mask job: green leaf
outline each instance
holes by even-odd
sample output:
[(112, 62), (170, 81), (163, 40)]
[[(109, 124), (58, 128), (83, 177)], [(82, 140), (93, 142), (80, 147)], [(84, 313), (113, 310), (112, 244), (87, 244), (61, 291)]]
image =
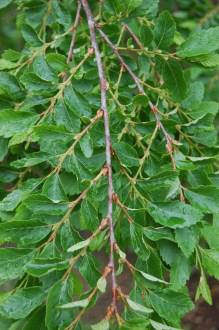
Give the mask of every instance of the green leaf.
[(32, 127), (39, 117), (38, 115), (32, 113), (24, 112), (19, 111), (19, 112), (3, 110), (3, 111), (0, 112), (0, 136), (2, 136), (6, 138), (10, 137), (15, 134), (19, 132), (24, 132), (22, 131), (28, 130)]
[[(183, 107), (190, 110), (191, 109), (198, 108), (202, 101), (204, 96), (204, 87), (203, 83), (198, 81), (191, 84), (186, 98), (182, 103)], [(199, 118), (200, 116), (200, 112), (198, 117)], [(191, 113), (193, 112), (192, 110)]]
[[(210, 101), (205, 101), (200, 104), (199, 102), (196, 108), (195, 106), (190, 113), (192, 118), (194, 118), (196, 119), (207, 114), (211, 114), (214, 116), (216, 115), (219, 109), (219, 103)], [(201, 97), (203, 97), (202, 94)]]
[(68, 204), (63, 202), (64, 203), (54, 203), (48, 199), (44, 196), (37, 194), (33, 194), (24, 201), (23, 204), (31, 211), (35, 214), (38, 215), (43, 215), (41, 214), (50, 215), (63, 215), (68, 209)]
[(49, 65), (54, 71), (58, 73), (63, 72), (67, 70), (68, 70), (68, 65), (66, 63), (66, 57), (64, 55), (57, 53), (50, 53), (46, 55), (46, 60)]
[(24, 185), (23, 184), (22, 189), (16, 189), (7, 195), (0, 203), (0, 210), (5, 211), (13, 211), (33, 190), (37, 188), (37, 187), (40, 183), (40, 181), (32, 179), (31, 179), (26, 182), (26, 185)]
[(23, 93), (20, 88), (19, 84), (17, 80), (12, 74), (5, 72), (1, 72), (0, 77), (0, 95), (2, 94), (6, 96), (7, 96), (7, 98), (14, 100), (20, 100), (23, 95)]
[(149, 19), (150, 19), (154, 18), (157, 14), (159, 5), (159, 0), (142, 0), (142, 4), (136, 9), (135, 15), (138, 16), (145, 16)]
[(72, 85), (69, 85), (69, 86), (65, 88), (64, 95), (64, 100), (69, 109), (71, 110), (76, 117), (87, 116), (89, 117), (90, 113), (89, 108), (90, 108), (84, 98), (73, 89)]
[(14, 167), (20, 169), (18, 168), (29, 167), (34, 166), (40, 164), (49, 160), (48, 155), (48, 154), (41, 152), (37, 152), (35, 153), (27, 154), (25, 158), (22, 158), (18, 160), (12, 162), (11, 165)]
[(89, 299), (84, 299), (76, 301), (70, 303), (59, 306), (59, 308), (63, 309), (67, 309), (78, 308), (78, 307), (82, 308), (86, 308), (87, 307), (89, 303)]
[(174, 37), (175, 32), (176, 30), (176, 26), (175, 22), (173, 18), (168, 11), (163, 11), (159, 16), (157, 20), (156, 21), (154, 31), (154, 37), (157, 47), (161, 49), (166, 49), (172, 44)]
[(86, 135), (81, 138), (79, 142), (80, 146), (82, 152), (86, 158), (90, 158), (93, 154), (93, 143), (89, 134), (87, 133)]
[(204, 268), (209, 275), (213, 276), (217, 279), (219, 279), (219, 250), (211, 249), (201, 249), (202, 260)]
[(100, 321), (100, 322), (96, 324), (91, 326), (91, 329), (94, 330), (109, 330), (110, 328), (109, 321), (107, 320), (104, 320)]
[[(40, 308), (39, 306), (39, 308), (34, 311), (33, 311), (28, 319), (25, 323), (24, 328), (23, 326), (22, 330), (34, 330), (37, 323), (37, 325), (38, 329), (43, 330), (47, 330), (45, 326), (45, 313), (44, 308)], [(12, 330), (11, 328), (10, 330)]]
[(51, 5), (52, 7), (52, 11), (54, 14), (56, 18), (56, 21), (62, 25), (66, 28), (69, 28), (72, 22), (70, 13), (64, 8), (62, 8), (64, 7), (58, 4), (60, 3), (56, 0), (54, 0)]
[(185, 193), (186, 197), (191, 203), (193, 205), (200, 209), (202, 211), (206, 213), (218, 213), (219, 211), (219, 190), (217, 187), (211, 186), (203, 186), (196, 189), (186, 190)]
[(34, 93), (38, 93), (43, 95), (46, 94), (46, 96), (49, 92), (51, 93), (55, 91), (57, 87), (57, 86), (49, 81), (47, 81), (42, 79), (34, 73), (25, 71), (25, 73), (21, 76), (20, 80), (23, 85), (24, 85), (26, 89)]
[(193, 304), (192, 302), (187, 295), (178, 292), (167, 290), (169, 289), (165, 289), (161, 291), (152, 292), (151, 290), (149, 293), (149, 299), (152, 306), (158, 314), (159, 316), (172, 323), (173, 324), (178, 324), (179, 321), (183, 315), (184, 315), (193, 309)]
[(69, 131), (74, 133), (78, 133), (80, 130), (81, 123), (79, 118), (71, 111), (66, 107), (63, 101), (64, 100), (58, 100), (55, 106), (54, 117), (54, 119), (57, 125), (59, 125), (63, 126)]
[(180, 330), (182, 329), (177, 329), (170, 326), (168, 326), (164, 324), (159, 323), (153, 320), (150, 320), (150, 322), (152, 326), (155, 330)]
[(152, 275), (146, 273), (142, 271), (139, 271), (139, 272), (145, 279), (150, 281), (153, 282), (158, 282), (160, 283), (167, 284), (167, 282), (156, 277)]
[(130, 236), (131, 242), (133, 249), (136, 254), (137, 255), (144, 260), (147, 260), (149, 256), (150, 252), (149, 251), (149, 247), (146, 245), (143, 233), (144, 233), (144, 228), (136, 223), (131, 223), (130, 226)]
[(41, 223), (37, 220), (33, 220), (29, 221), (25, 220), (27, 221), (12, 221), (0, 224), (0, 241), (1, 243), (10, 242), (17, 243), (18, 245), (25, 246), (30, 246), (35, 244), (40, 241), (44, 238), (50, 233), (51, 229), (49, 226)]
[(184, 99), (186, 95), (187, 91), (187, 85), (186, 81), (184, 77), (184, 74), (180, 65), (177, 61), (173, 60), (165, 60), (161, 58), (160, 57), (157, 61), (158, 65), (158, 69), (162, 75), (164, 80), (164, 87), (167, 88), (172, 97), (175, 101), (180, 101)]
[(97, 264), (96, 259), (92, 254), (88, 254), (88, 252), (84, 255), (83, 255), (79, 261), (79, 270), (82, 275), (91, 287), (93, 288), (96, 286), (97, 282), (101, 275), (97, 269)]
[(161, 173), (160, 174), (143, 180), (138, 180), (137, 183), (137, 187), (142, 191), (147, 194), (150, 198), (150, 200), (155, 201), (166, 201), (176, 196), (179, 192), (180, 184), (178, 176), (176, 172), (172, 171), (168, 171)]
[(40, 47), (42, 45), (42, 41), (39, 38), (36, 32), (31, 26), (26, 24), (22, 26), (21, 33), (25, 41), (29, 46), (36, 47)]
[(144, 233), (147, 238), (153, 241), (166, 240), (174, 241), (174, 237), (172, 232), (169, 228), (159, 227), (161, 228), (145, 227), (144, 229)]
[(202, 296), (209, 305), (212, 305), (213, 301), (212, 302), (212, 297), (210, 289), (208, 284), (204, 273), (203, 273), (200, 278), (200, 279), (196, 294), (196, 300), (197, 300)]
[(96, 209), (94, 204), (87, 198), (88, 199), (84, 199), (81, 205), (80, 214), (80, 219), (82, 224), (82, 228), (86, 230), (94, 230), (96, 229), (99, 222), (97, 209)]
[(8, 141), (6, 139), (0, 138), (0, 162), (3, 161), (8, 152)]
[(159, 203), (155, 204), (149, 203), (147, 208), (148, 212), (154, 220), (156, 222), (167, 227), (174, 228), (179, 228), (188, 227), (201, 221), (202, 215), (200, 211), (193, 207), (188, 204), (178, 201), (173, 201), (165, 203)]
[(106, 278), (104, 277), (102, 277), (98, 280), (97, 285), (97, 286), (100, 292), (104, 293), (106, 290), (106, 284), (107, 286)]
[(193, 57), (192, 56), (191, 61), (198, 62), (202, 64), (203, 66), (208, 67), (210, 68), (219, 66), (219, 54), (206, 54), (208, 55), (204, 55)]
[(129, 298), (126, 298), (126, 300), (130, 308), (137, 312), (143, 313), (146, 314), (153, 313), (153, 310), (142, 305), (135, 302)]
[(195, 249), (197, 242), (197, 235), (193, 229), (194, 228), (177, 228), (175, 232), (175, 238), (177, 243), (179, 247), (187, 258), (188, 258), (191, 256)]
[(55, 173), (55, 174), (50, 175), (44, 183), (42, 191), (43, 194), (54, 203), (58, 203), (62, 201), (66, 200), (66, 197), (63, 186), (62, 185), (59, 174)]
[(0, 3), (0, 9), (4, 8), (9, 5), (12, 1), (13, 0), (1, 0)]
[(219, 249), (218, 229), (218, 227), (215, 227), (217, 226), (210, 224), (212, 225), (205, 225), (201, 231), (201, 232), (208, 244), (210, 248), (215, 249)]
[(7, 70), (9, 70), (17, 67), (18, 65), (18, 63), (16, 63), (9, 61), (5, 59), (0, 59), (0, 71)]
[(123, 166), (124, 165), (126, 167), (134, 167), (139, 165), (139, 161), (137, 152), (136, 151), (133, 147), (128, 144), (124, 142), (120, 142), (113, 145), (113, 146), (119, 159)]
[(39, 56), (37, 57), (36, 57), (33, 63), (33, 71), (37, 76), (43, 80), (48, 81), (57, 81), (57, 78), (53, 71), (51, 70), (44, 57), (43, 56)]
[(182, 254), (180, 254), (176, 259), (171, 268), (170, 277), (170, 281), (172, 285), (172, 289), (176, 290), (176, 291), (184, 287), (190, 276), (191, 270), (191, 268), (189, 260)]
[(34, 254), (32, 250), (28, 249), (5, 248), (4, 248), (0, 248), (0, 282), (8, 281), (9, 280), (19, 278), (24, 274), (26, 264), (32, 259)]
[(68, 260), (64, 260), (57, 258), (43, 259), (45, 258), (39, 258), (35, 259), (26, 265), (27, 272), (33, 276), (36, 277), (40, 277), (50, 273), (54, 271), (59, 271), (64, 270), (68, 268), (69, 264)]
[(121, 2), (118, 0), (114, 0), (113, 2), (107, 1), (105, 5), (106, 6), (105, 10), (109, 10), (113, 16), (116, 15), (125, 15), (125, 16), (129, 14), (134, 10), (139, 7), (140, 4), (141, 6), (142, 0), (125, 0), (122, 2)]
[(49, 330), (56, 330), (59, 328), (63, 329), (71, 323), (73, 314), (71, 310), (64, 310), (57, 308), (61, 305), (66, 303), (71, 300), (74, 292), (74, 281), (73, 283), (74, 278), (71, 276), (66, 280), (61, 280), (55, 283), (49, 290), (47, 299), (46, 312), (46, 325)]
[(16, 292), (10, 295), (0, 302), (0, 314), (8, 318), (17, 319), (23, 319), (27, 317), (32, 311), (42, 304), (45, 298), (45, 291), (39, 287), (32, 287), (28, 288), (25, 288), (16, 290)]
[(180, 57), (184, 58), (188, 57), (188, 58), (196, 56), (208, 54), (218, 49), (219, 47), (219, 27), (213, 27), (215, 28), (210, 28), (205, 30), (201, 30), (197, 32), (192, 33), (188, 39), (180, 46), (177, 52), (177, 53)]
[(85, 240), (77, 243), (72, 246), (68, 249), (68, 252), (74, 252), (82, 249), (86, 247), (90, 244), (91, 240), (90, 238), (89, 238)]

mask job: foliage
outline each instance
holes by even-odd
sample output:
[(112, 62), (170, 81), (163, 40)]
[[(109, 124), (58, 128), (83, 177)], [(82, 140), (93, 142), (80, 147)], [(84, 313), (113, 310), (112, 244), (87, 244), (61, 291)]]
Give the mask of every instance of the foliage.
[[(181, 318), (194, 307), (186, 286), (194, 267), (200, 272), (200, 279), (196, 298), (202, 297), (211, 305), (212, 300), (207, 281), (207, 274), (219, 279), (218, 212), (219, 208), (218, 139), (215, 121), (219, 104), (205, 95), (205, 79), (218, 67), (219, 27), (198, 27), (190, 33), (179, 30), (172, 15), (166, 10), (158, 12), (159, 1), (144, 0), (66, 1), (51, 0), (47, 1), (15, 0), (18, 10), (17, 26), (25, 43), (23, 51), (5, 50), (0, 61), (0, 153), (1, 165), (0, 240), (4, 247), (0, 249), (0, 281), (2, 285), (13, 279), (15, 286), (0, 296), (0, 329), (50, 329), (94, 329), (98, 330), (119, 329), (175, 330), (181, 328)], [(89, 324), (84, 316), (88, 310), (93, 311), (104, 295), (110, 295), (111, 299), (108, 307), (95, 324)], [(119, 284), (119, 277), (128, 271), (131, 275), (130, 290)], [(0, 2), (2, 8), (13, 1), (4, 0)]]

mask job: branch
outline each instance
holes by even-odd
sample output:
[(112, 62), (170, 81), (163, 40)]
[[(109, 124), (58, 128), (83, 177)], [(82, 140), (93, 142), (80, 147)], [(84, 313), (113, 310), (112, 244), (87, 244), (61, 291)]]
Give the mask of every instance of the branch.
[(101, 98), (101, 108), (103, 112), (104, 122), (105, 137), (106, 153), (106, 163), (108, 171), (108, 212), (107, 217), (109, 222), (110, 240), (110, 257), (109, 266), (112, 270), (112, 307), (113, 313), (118, 314), (117, 308), (116, 297), (117, 286), (116, 279), (116, 274), (114, 258), (114, 247), (116, 242), (115, 239), (113, 220), (113, 193), (114, 193), (112, 177), (111, 151), (111, 141), (109, 121), (109, 117), (107, 107), (107, 83), (101, 57), (100, 51), (97, 42), (95, 28), (95, 24), (94, 19), (87, 0), (81, 0), (82, 5), (86, 15), (89, 28), (92, 45), (95, 53), (100, 84)]
[[(101, 30), (99, 26), (95, 25), (98, 30), (100, 34), (105, 41), (110, 47), (119, 60), (121, 64), (127, 71), (135, 83), (138, 89), (139, 93), (145, 96), (147, 96), (142, 85), (141, 81), (135, 74), (132, 70), (126, 63), (120, 54), (117, 48), (110, 40), (106, 34)], [(160, 119), (158, 115), (159, 111), (155, 105), (149, 100), (148, 102), (149, 106), (155, 117), (158, 128), (162, 131), (166, 141), (166, 148), (171, 160), (173, 170), (175, 171), (176, 169), (176, 164), (173, 153), (174, 153), (174, 141), (167, 131), (166, 130)], [(184, 202), (184, 197), (182, 189), (180, 191), (180, 200)], [(132, 37), (134, 33), (132, 31)], [(128, 31), (130, 32), (130, 27)]]
[(76, 15), (74, 24), (72, 28), (72, 37), (70, 47), (68, 52), (67, 63), (68, 64), (72, 61), (74, 52), (74, 48), (76, 37), (77, 28), (79, 23), (80, 18), (81, 4), (79, 0), (78, 3)]
[(144, 49), (144, 47), (140, 40), (139, 39), (133, 32), (129, 27), (127, 24), (122, 25), (124, 26), (124, 27), (129, 33), (132, 37), (136, 44), (140, 49)]

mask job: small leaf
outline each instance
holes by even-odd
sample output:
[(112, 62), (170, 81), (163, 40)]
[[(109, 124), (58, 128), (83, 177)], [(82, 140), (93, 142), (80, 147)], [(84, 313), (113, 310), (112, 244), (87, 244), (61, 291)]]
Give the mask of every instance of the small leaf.
[(163, 289), (165, 290), (161, 290), (154, 292), (150, 291), (149, 294), (149, 300), (154, 309), (159, 315), (161, 317), (170, 322), (174, 324), (179, 322), (179, 321), (183, 315), (187, 313), (193, 308), (193, 304), (189, 297), (183, 293), (172, 291), (168, 289)]
[(191, 61), (198, 62), (202, 64), (203, 66), (208, 67), (210, 68), (219, 66), (219, 54), (206, 54), (208, 55), (204, 55), (193, 57), (192, 56)]
[(57, 53), (50, 53), (46, 55), (46, 58), (47, 62), (52, 69), (56, 72), (58, 73), (66, 71), (68, 69), (68, 65), (66, 63), (66, 57), (64, 55)]
[(76, 308), (80, 307), (81, 308), (85, 308), (87, 307), (89, 303), (89, 299), (84, 299), (82, 300), (76, 301), (66, 304), (65, 304), (58, 307), (62, 309)]
[(24, 39), (28, 45), (35, 47), (40, 47), (42, 45), (42, 41), (39, 38), (36, 32), (31, 26), (26, 24), (22, 26), (21, 33)]
[(75, 283), (74, 282), (75, 278), (71, 275), (65, 280), (60, 280), (53, 285), (53, 286), (49, 288), (47, 299), (46, 308), (46, 317), (44, 317), (46, 326), (49, 330), (57, 330), (61, 324), (63, 328), (68, 326), (72, 320), (72, 310), (58, 309), (59, 306), (64, 304), (68, 302), (71, 298), (74, 292), (74, 287)]
[[(8, 99), (16, 100), (20, 100), (22, 98), (23, 94), (23, 93), (21, 90), (20, 86), (16, 77), (11, 74), (7, 72), (1, 72), (0, 77), (0, 93), (6, 96), (7, 96)], [(9, 111), (7, 111), (15, 115), (19, 116), (19, 112)], [(6, 113), (6, 110), (2, 110), (1, 113)], [(1, 123), (1, 119), (0, 121)]]
[(80, 117), (85, 116), (89, 116), (90, 114), (90, 110), (89, 112), (90, 107), (81, 95), (75, 91), (71, 85), (69, 85), (69, 86), (65, 88), (64, 95), (64, 100), (69, 109), (73, 112), (75, 116)]
[(95, 207), (94, 203), (93, 203), (87, 198), (82, 202), (80, 212), (80, 217), (82, 228), (86, 230), (95, 230), (99, 222), (98, 217), (98, 213), (96, 208)]
[(44, 290), (39, 287), (31, 287), (27, 288), (24, 288), (16, 290), (15, 293), (12, 294), (7, 297), (0, 302), (0, 314), (8, 318), (17, 319), (23, 319), (27, 317), (30, 313), (43, 303), (44, 300), (46, 295)]
[(70, 252), (74, 252), (82, 249), (83, 248), (87, 247), (90, 244), (91, 240), (90, 238), (89, 238), (85, 240), (77, 243), (70, 247), (67, 251)]
[(204, 268), (209, 275), (216, 277), (214, 278), (219, 279), (219, 251), (214, 249), (201, 249), (202, 260)]
[(152, 275), (146, 273), (142, 271), (139, 271), (140, 274), (146, 279), (152, 282), (157, 282), (165, 284), (167, 284), (167, 282), (156, 277)]
[(80, 130), (81, 123), (79, 118), (71, 111), (67, 108), (63, 101), (64, 100), (58, 100), (55, 106), (54, 117), (54, 119), (56, 123), (58, 126), (60, 125), (64, 126), (67, 130), (74, 133), (78, 133)]
[(184, 74), (180, 65), (177, 61), (173, 60), (169, 60), (165, 61), (164, 59), (160, 58), (158, 60), (157, 58), (158, 67), (158, 71), (160, 71), (163, 77), (164, 81), (165, 82), (164, 87), (166, 87), (171, 95), (175, 101), (180, 101), (184, 99), (186, 95), (187, 91), (187, 84), (185, 79)]
[(137, 312), (140, 312), (146, 314), (153, 313), (153, 310), (137, 303), (133, 301), (129, 298), (126, 299), (126, 300), (130, 308)]
[(81, 150), (86, 158), (90, 158), (92, 156), (93, 152), (93, 144), (90, 136), (88, 133), (82, 137), (79, 142)]
[(50, 233), (51, 229), (49, 226), (41, 223), (37, 220), (33, 220), (29, 221), (25, 220), (26, 221), (12, 221), (0, 223), (0, 243), (11, 242), (17, 243), (18, 246), (30, 246), (35, 244), (40, 241), (44, 238)]
[(168, 11), (163, 11), (159, 16), (155, 23), (154, 34), (155, 41), (157, 45), (158, 48), (162, 49), (166, 49), (172, 44), (174, 37), (175, 32), (176, 30), (176, 26), (175, 22), (173, 18)]
[(151, 204), (153, 203), (148, 204), (148, 210), (149, 214), (153, 217), (154, 220), (162, 225), (172, 228), (179, 228), (188, 227), (200, 221), (202, 217), (202, 213), (198, 210), (189, 205), (179, 201), (170, 201), (172, 202), (163, 203)]
[(100, 322), (96, 324), (91, 326), (91, 329), (94, 330), (107, 330), (111, 329), (108, 327), (110, 327), (109, 322), (108, 320), (104, 320), (100, 321)]
[(202, 234), (204, 238), (207, 242), (210, 248), (213, 249), (219, 249), (218, 229), (218, 227), (214, 224), (208, 224), (210, 225), (205, 225), (201, 231)]
[(191, 203), (193, 205), (200, 209), (202, 211), (206, 213), (218, 213), (219, 211), (219, 188), (212, 186), (200, 186), (200, 187), (196, 189), (186, 190), (185, 193), (186, 197)]
[(56, 81), (57, 79), (55, 75), (48, 65), (44, 57), (43, 56), (39, 56), (37, 57), (36, 57), (33, 63), (33, 71), (37, 76), (43, 80), (48, 81)]
[(176, 241), (178, 245), (186, 257), (188, 258), (191, 256), (195, 249), (197, 241), (197, 235), (194, 231), (193, 228), (177, 228), (175, 234)]
[(97, 283), (97, 287), (100, 291), (100, 292), (104, 293), (106, 290), (106, 288), (107, 282), (105, 277), (101, 277), (98, 281)]
[(212, 299), (211, 291), (208, 284), (204, 273), (203, 273), (200, 278), (199, 286), (198, 286), (195, 299), (198, 300), (201, 295), (209, 305), (212, 305), (213, 302)]
[(18, 112), (12, 111), (7, 111), (2, 110), (0, 113), (0, 136), (4, 136), (6, 138), (13, 136), (15, 133), (22, 132), (31, 128), (38, 119), (38, 115), (32, 113), (17, 111)]
[(43, 190), (42, 191), (45, 196), (55, 203), (60, 203), (58, 202), (66, 200), (66, 196), (60, 178), (58, 174), (54, 174), (50, 176), (49, 177), (45, 182), (43, 186)]
[(48, 259), (44, 258), (39, 258), (35, 259), (26, 265), (27, 272), (33, 276), (36, 277), (40, 277), (50, 273), (54, 271), (59, 271), (64, 270), (68, 268), (69, 264), (68, 260), (64, 260), (56, 258), (52, 258)]
[(115, 144), (114, 144), (113, 148), (114, 148), (119, 159), (124, 166), (129, 167), (138, 166), (139, 164), (138, 154), (134, 148), (128, 144), (124, 142), (120, 142)]
[(33, 250), (29, 249), (4, 248), (0, 248), (0, 283), (13, 279), (20, 278), (24, 273), (26, 264), (32, 259), (34, 254)]
[(162, 324), (152, 320), (150, 320), (150, 322), (152, 326), (155, 330), (182, 330), (180, 329), (174, 328), (170, 326), (168, 326), (164, 324)]
[(12, 69), (18, 66), (18, 63), (16, 63), (9, 61), (5, 59), (0, 59), (0, 71), (5, 70)]
[(172, 285), (172, 289), (176, 290), (176, 291), (180, 289), (186, 285), (186, 283), (189, 279), (191, 271), (191, 266), (189, 261), (183, 254), (179, 254), (174, 262), (173, 262), (170, 273), (170, 281)]
[(201, 30), (197, 32), (192, 33), (186, 41), (180, 46), (178, 51), (176, 52), (179, 56), (184, 58), (188, 57), (188, 58), (192, 57), (211, 53), (219, 48), (219, 27), (215, 27), (204, 30)]

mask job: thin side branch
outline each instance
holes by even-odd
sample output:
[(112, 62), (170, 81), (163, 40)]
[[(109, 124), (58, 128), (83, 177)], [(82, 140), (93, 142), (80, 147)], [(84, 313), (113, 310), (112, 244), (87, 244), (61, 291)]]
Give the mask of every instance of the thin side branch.
[(76, 10), (76, 15), (73, 27), (72, 28), (72, 37), (70, 47), (68, 52), (67, 63), (67, 64), (71, 62), (73, 58), (74, 52), (74, 48), (76, 37), (77, 29), (80, 19), (81, 5), (80, 1), (78, 1), (77, 12)]
[[(174, 157), (174, 141), (165, 128), (160, 119), (158, 114), (159, 112), (156, 106), (149, 100), (148, 102), (149, 106), (155, 117), (156, 122), (158, 127), (162, 132), (164, 136), (166, 143), (166, 148), (171, 160), (173, 170), (176, 170), (176, 163)], [(96, 26), (100, 34), (105, 41), (110, 47), (119, 60), (121, 64), (122, 67), (125, 68), (135, 83), (137, 87), (140, 94), (147, 96), (142, 85), (141, 81), (135, 74), (132, 70), (126, 63), (120, 54), (117, 48), (110, 40), (107, 35), (103, 32), (99, 26)], [(185, 201), (182, 189), (180, 191), (180, 201)], [(129, 28), (129, 32), (131, 31), (133, 37), (134, 33)]]
[(94, 49), (97, 65), (100, 84), (101, 96), (101, 108), (103, 112), (104, 122), (105, 139), (106, 151), (106, 163), (108, 171), (108, 212), (107, 217), (109, 222), (110, 242), (110, 257), (109, 266), (112, 270), (112, 309), (113, 313), (118, 314), (117, 309), (117, 304), (116, 291), (117, 293), (116, 272), (114, 258), (114, 249), (116, 241), (115, 240), (113, 220), (113, 192), (114, 194), (112, 175), (111, 152), (111, 141), (109, 121), (109, 117), (107, 107), (107, 83), (104, 70), (100, 52), (96, 37), (95, 24), (94, 19), (87, 0), (81, 0), (81, 2), (87, 18), (90, 34), (93, 49)]

